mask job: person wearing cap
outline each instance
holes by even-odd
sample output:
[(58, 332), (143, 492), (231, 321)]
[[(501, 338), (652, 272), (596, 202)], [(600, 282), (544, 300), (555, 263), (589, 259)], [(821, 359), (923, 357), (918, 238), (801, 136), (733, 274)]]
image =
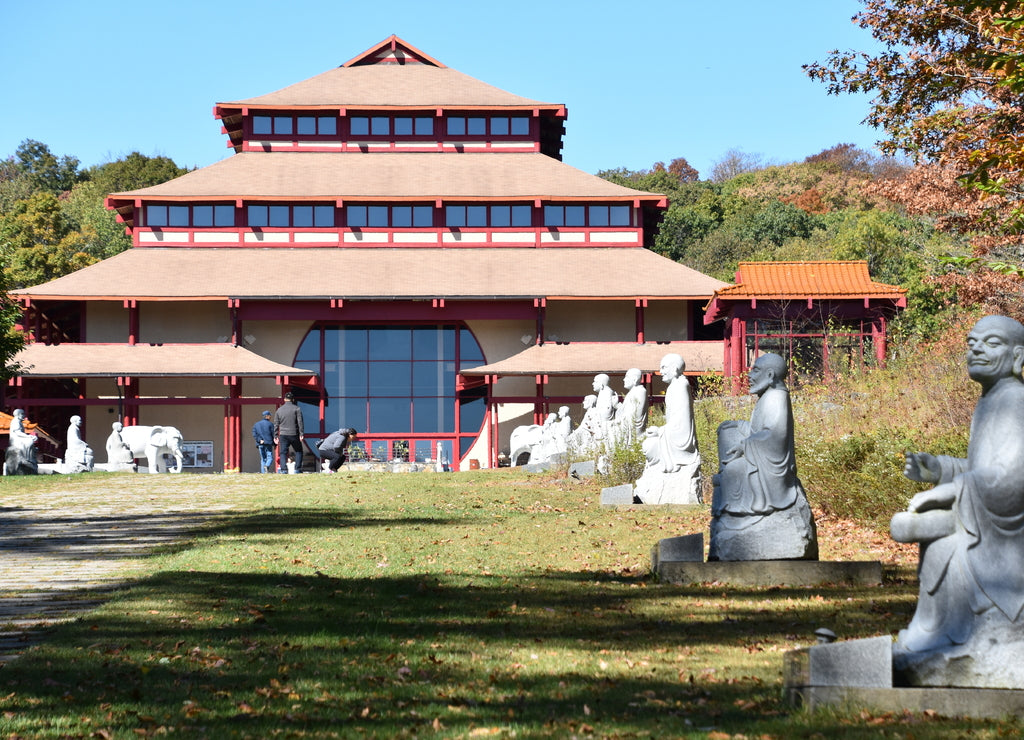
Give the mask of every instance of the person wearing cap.
[(260, 419), (253, 425), (252, 432), (259, 453), (261, 473), (273, 473), (276, 469), (274, 462), (274, 426), (271, 420), (272, 413), (268, 410), (264, 410)]
[(329, 460), (329, 466), (326, 472), (335, 473), (346, 460), (348, 448), (351, 442), (357, 440), (358, 434), (354, 428), (341, 428), (331, 434), (322, 441), (318, 448), (322, 458)]
[(290, 448), (294, 453), (294, 469), (297, 474), (302, 471), (304, 433), (302, 411), (296, 404), (294, 394), (290, 391), (285, 394), (285, 403), (278, 408), (274, 416), (274, 438), (279, 447), (279, 453), (282, 463), (287, 457)]

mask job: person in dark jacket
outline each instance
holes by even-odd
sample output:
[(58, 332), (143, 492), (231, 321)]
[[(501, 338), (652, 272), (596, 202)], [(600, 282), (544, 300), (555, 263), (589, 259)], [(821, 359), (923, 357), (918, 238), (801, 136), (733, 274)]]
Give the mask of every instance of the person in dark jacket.
[(287, 459), (289, 449), (293, 450), (295, 463), (294, 469), (296, 473), (301, 472), (302, 466), (304, 433), (302, 412), (295, 402), (294, 394), (290, 391), (285, 394), (285, 403), (277, 409), (274, 418), (274, 433), (275, 441), (279, 447), (279, 457), (282, 462)]
[(328, 472), (335, 473), (347, 458), (347, 450), (351, 442), (358, 439), (358, 432), (352, 428), (342, 428), (332, 433), (321, 442), (318, 448), (322, 458), (330, 461)]
[(274, 462), (275, 436), (274, 424), (271, 420), (272, 413), (268, 410), (264, 410), (261, 419), (254, 424), (252, 432), (260, 456), (261, 473), (275, 472), (276, 466)]

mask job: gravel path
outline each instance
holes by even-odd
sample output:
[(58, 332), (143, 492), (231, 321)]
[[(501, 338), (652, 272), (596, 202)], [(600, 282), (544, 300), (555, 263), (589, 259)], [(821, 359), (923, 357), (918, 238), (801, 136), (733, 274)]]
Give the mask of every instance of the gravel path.
[(157, 496), (147, 496), (149, 476), (119, 480), (121, 485), (69, 492), (30, 492), (19, 494), (9, 488), (16, 479), (4, 478), (3, 504), (0, 508), (0, 665), (14, 659), (39, 637), (43, 627), (73, 619), (104, 601), (109, 593), (124, 585), (146, 569), (144, 556), (182, 541), (194, 529), (225, 514), (233, 506), (227, 501), (194, 501), (190, 492), (179, 484)]

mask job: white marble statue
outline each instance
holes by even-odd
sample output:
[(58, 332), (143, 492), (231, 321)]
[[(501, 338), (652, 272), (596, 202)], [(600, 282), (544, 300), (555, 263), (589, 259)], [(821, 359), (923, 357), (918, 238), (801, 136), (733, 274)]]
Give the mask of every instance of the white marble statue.
[(817, 560), (818, 554), (815, 523), (797, 472), (794, 445), (793, 418), (789, 393), (785, 383), (787, 368), (785, 360), (777, 354), (769, 353), (759, 356), (749, 372), (750, 391), (759, 398), (749, 422), (740, 420), (723, 422), (718, 430), (719, 472), (713, 479), (714, 484), (709, 552), (709, 560), (738, 561), (771, 560)]
[(81, 428), (82, 420), (80, 416), (75, 415), (70, 418), (67, 434), (67, 443), (62, 472), (69, 473), (89, 472), (93, 470), (94, 455), (92, 450), (84, 441), (81, 436)]
[(912, 479), (936, 485), (912, 497), (907, 510), (892, 517), (891, 530), (894, 540), (921, 543), (918, 605), (909, 626), (899, 633), (893, 653), (895, 675), (904, 685), (1024, 689), (1024, 381), (1024, 325), (1005, 316), (987, 316), (978, 321), (967, 337), (967, 374), (982, 387), (973, 417), (966, 460), (917, 452), (906, 455), (905, 474)]
[(606, 427), (601, 421), (596, 407), (597, 396), (593, 394), (585, 396), (582, 403), (583, 413), (580, 423), (574, 431), (569, 436), (568, 445), (573, 454), (580, 455), (588, 455), (596, 451), (603, 451)]
[(615, 412), (614, 423), (616, 444), (629, 445), (641, 437), (647, 424), (648, 410), (648, 393), (646, 387), (641, 383), (642, 371), (636, 368), (629, 369), (624, 378), (625, 395)]
[(672, 353), (664, 356), (660, 367), (661, 377), (668, 385), (665, 395), (665, 425), (646, 428), (643, 449), (647, 461), (644, 472), (636, 482), (634, 494), (643, 504), (694, 504), (702, 502), (700, 460), (693, 414), (693, 402), (689, 382), (683, 374), (685, 366), (681, 355)]
[(112, 430), (106, 441), (105, 446), (107, 454), (108, 467), (113, 468), (118, 468), (124, 466), (132, 466), (134, 462), (133, 456), (129, 447), (125, 442), (122, 437), (123, 424), (119, 421), (112, 422)]
[[(130, 450), (133, 458), (146, 458), (150, 473), (170, 472), (181, 473), (184, 458), (181, 447), (184, 438), (179, 430), (171, 426), (124, 426), (121, 431), (121, 437)], [(175, 468), (168, 469), (163, 460), (164, 453), (173, 456), (175, 460)]]
[(569, 438), (572, 432), (572, 422), (570, 414), (570, 410), (568, 406), (561, 406), (558, 411), (558, 415), (554, 426), (553, 435), (555, 454), (565, 455), (568, 451)]
[(619, 398), (609, 385), (610, 381), (609, 375), (601, 373), (594, 377), (592, 388), (596, 396), (595, 409), (595, 416), (604, 429), (599, 436), (603, 439), (610, 439), (617, 406), (619, 405)]
[(5, 456), (4, 471), (6, 475), (26, 475), (39, 473), (35, 446), (37, 439), (36, 435), (30, 434), (25, 427), (25, 410), (16, 408), (13, 413), (9, 433), (9, 441)]

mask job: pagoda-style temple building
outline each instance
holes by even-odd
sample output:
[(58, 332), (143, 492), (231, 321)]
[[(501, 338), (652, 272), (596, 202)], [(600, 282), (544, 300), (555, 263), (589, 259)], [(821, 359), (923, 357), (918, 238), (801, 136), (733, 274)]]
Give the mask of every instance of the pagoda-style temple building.
[(725, 323), (724, 374), (740, 382), (758, 355), (768, 352), (779, 354), (789, 362), (791, 376), (819, 377), (831, 372), (872, 363), (884, 364), (887, 350), (886, 340), (888, 320), (906, 306), (906, 290), (897, 286), (878, 283), (871, 279), (866, 260), (844, 261), (770, 262), (741, 262), (736, 273), (736, 284), (718, 289), (706, 309), (704, 321), (709, 324), (722, 319)]
[(654, 229), (667, 204), (664, 195), (624, 188), (561, 163), (566, 106), (516, 96), (462, 74), (393, 36), (339, 67), (267, 95), (214, 105), (233, 153), (222, 161), (159, 185), (110, 195), (107, 201), (131, 236), (133, 248), (80, 271), (12, 294), (22, 302), (31, 343), (17, 358), (25, 369), (8, 387), (5, 404), (52, 428), (63, 428), (72, 414), (82, 415), (85, 438), (101, 460), (112, 422), (175, 425), (223, 471), (260, 469), (249, 428), (290, 389), (299, 399), (309, 445), (343, 425), (357, 428), (368, 458), (425, 461), (446, 458), (455, 468), (495, 466), (515, 426), (537, 422), (551, 407), (581, 402), (595, 373), (643, 369), (654, 396), (663, 392), (651, 379), (663, 354), (675, 351), (687, 358), (687, 372), (721, 372), (721, 340), (705, 329), (702, 308), (725, 284), (649, 251)]

